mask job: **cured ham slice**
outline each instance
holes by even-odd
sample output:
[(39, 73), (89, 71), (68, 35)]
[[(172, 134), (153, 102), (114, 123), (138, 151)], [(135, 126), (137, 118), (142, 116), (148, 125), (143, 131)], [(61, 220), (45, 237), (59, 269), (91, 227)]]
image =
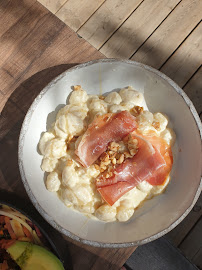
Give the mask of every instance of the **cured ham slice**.
[(108, 204), (113, 205), (120, 197), (143, 181), (146, 181), (153, 185), (158, 185), (163, 184), (167, 177), (171, 169), (172, 165), (172, 154), (170, 149), (168, 145), (162, 139), (155, 136), (147, 137), (140, 136), (136, 134), (133, 134), (134, 138), (138, 140), (138, 152), (133, 158), (127, 159), (120, 165), (115, 169), (112, 177), (106, 178), (102, 175), (96, 182), (96, 186), (102, 197)]
[(115, 114), (110, 113), (100, 116), (96, 117), (82, 137), (82, 138), (75, 152), (79, 158), (79, 162), (85, 167), (87, 167), (94, 163), (104, 151), (106, 151), (108, 144), (113, 141), (119, 141), (137, 128), (136, 118), (127, 111), (123, 111)]

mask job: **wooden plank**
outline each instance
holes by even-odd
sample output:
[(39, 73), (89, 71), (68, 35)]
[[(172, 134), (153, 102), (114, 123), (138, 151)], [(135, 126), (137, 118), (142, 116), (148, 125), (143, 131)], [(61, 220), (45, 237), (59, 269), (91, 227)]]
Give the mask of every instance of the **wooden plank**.
[(55, 15), (59, 18), (75, 31), (77, 31), (90, 17), (105, 1), (106, 0), (92, 0), (94, 1), (85, 0), (79, 1), (81, 0), (68, 0), (65, 4)]
[(174, 80), (179, 86), (183, 87), (189, 79), (195, 72), (200, 66), (202, 62), (202, 23), (200, 23), (197, 27), (190, 35), (182, 44), (166, 63), (163, 66), (160, 70)]
[[(3, 138), (18, 121), (23, 119), (24, 118), (24, 114), (21, 111), (13, 102), (9, 101), (8, 101), (4, 107), (4, 108), (1, 113), (0, 118), (0, 140)], [(3, 150), (1, 148), (1, 156)]]
[(8, 0), (2, 0), (4, 1), (0, 1), (0, 36), (2, 35), (12, 26), (19, 20), (36, 1), (37, 0), (27, 0), (26, 2), (21, 0), (14, 0), (16, 1)]
[(186, 270), (195, 270), (199, 269), (197, 268), (192, 264), (180, 253), (178, 249), (174, 247), (163, 237), (159, 239), (150, 243), (138, 247), (137, 249), (127, 261), (126, 263), (126, 267), (130, 269), (141, 270), (145, 269), (154, 270), (181, 270), (179, 269)]
[(78, 33), (80, 35), (96, 48), (100, 48), (113, 33), (128, 17), (138, 6), (143, 0), (107, 0), (92, 16), (79, 30)]
[[(20, 77), (20, 81), (24, 82), (15, 90), (16, 83), (10, 86), (10, 90), (15, 92), (11, 95), (11, 99), (26, 113), (34, 99), (39, 93), (50, 81), (63, 72), (77, 64), (86, 61), (101, 58), (103, 58), (103, 55), (97, 51), (95, 49), (82, 39), (79, 39), (75, 33), (69, 31), (69, 30), (65, 28), (61, 30), (58, 36), (46, 49), (39, 58), (35, 60), (25, 74)], [(79, 54), (78, 51), (78, 47), (80, 47)], [(39, 73), (39, 66), (41, 71)], [(24, 102), (25, 99), (28, 102)], [(57, 50), (54, 48), (57, 47)]]
[[(136, 248), (136, 247), (117, 249), (110, 249), (109, 253), (109, 249), (103, 248), (98, 248), (85, 245), (82, 245), (68, 238), (65, 238), (68, 240), (70, 253), (72, 259), (73, 269), (76, 270), (84, 269), (89, 270), (89, 269), (94, 270), (108, 270), (106, 269), (113, 270), (120, 270), (121, 266), (125, 263), (126, 259), (126, 258), (130, 257)], [(100, 254), (98, 259), (96, 254)], [(78, 253), (80, 253), (80, 256), (78, 256)]]
[(172, 10), (181, 0), (174, 0), (168, 1), (164, 0), (160, 1), (149, 0), (145, 0), (126, 21), (115, 33), (104, 45), (100, 50), (105, 56), (113, 58), (119, 57), (124, 58), (129, 58), (151, 34), (166, 17)]
[(192, 259), (196, 266), (200, 269), (202, 269), (202, 247), (201, 247), (198, 252), (197, 252), (193, 258), (194, 259)]
[(38, 0), (38, 2), (39, 2), (43, 5), (50, 11), (54, 14), (65, 4), (65, 2), (69, 1), (67, 0)]
[[(169, 240), (173, 245), (177, 247), (189, 233), (194, 226), (200, 218), (202, 214), (202, 193), (194, 207), (188, 215), (177, 227), (167, 234), (166, 233), (165, 238)], [(192, 248), (191, 246), (190, 248)]]
[(198, 113), (201, 114), (202, 112), (202, 79), (201, 81), (202, 75), (202, 67), (200, 67), (200, 68), (187, 84), (185, 86), (183, 89), (188, 96), (190, 98), (194, 105)]
[[(29, 29), (29, 34), (27, 35), (21, 40), (21, 36), (20, 39), (19, 45), (18, 42), (14, 43), (13, 51), (9, 57), (5, 60), (4, 58), (4, 63), (1, 67), (0, 72), (0, 79), (1, 77), (0, 86), (1, 90), (3, 93), (8, 95), (10, 92), (11, 85), (16, 83), (16, 80), (20, 78), (24, 74), (26, 70), (32, 63), (36, 59), (37, 59), (58, 34), (64, 26), (55, 16), (50, 13), (49, 14), (43, 13), (43, 9), (38, 18), (38, 23), (36, 20), (36, 24), (33, 29)], [(40, 10), (40, 4), (36, 3), (33, 12)], [(24, 30), (25, 26), (24, 23), (19, 22), (19, 24)], [(4, 45), (2, 51), (7, 51), (3, 49), (6, 46), (6, 41)], [(40, 18), (42, 12), (43, 16)], [(44, 10), (48, 11), (44, 7)], [(30, 15), (30, 20), (32, 20), (31, 17)], [(18, 39), (18, 36), (15, 37)]]
[(132, 59), (143, 63), (159, 69), (168, 58), (173, 52), (183, 41), (192, 30), (199, 22), (201, 20), (202, 0), (183, 0), (179, 4), (162, 24), (158, 28), (147, 40), (134, 55)]
[(20, 132), (22, 121), (21, 119), (21, 121), (17, 123), (13, 129), (9, 131), (6, 137), (2, 140), (0, 142), (1, 155), (0, 156), (0, 166), (1, 174), (0, 178), (1, 188), (3, 188), (9, 191), (13, 191), (16, 193), (20, 194), (22, 197), (27, 198), (27, 195), (22, 182), (21, 179), (18, 166), (18, 160), (17, 156), (18, 150), (18, 137)]
[(202, 247), (202, 216), (199, 221), (197, 223), (192, 230), (180, 245), (179, 247), (185, 256), (189, 258), (195, 263), (193, 260)]
[[(36, 30), (39, 26), (39, 21), (42, 20), (41, 24), (42, 23), (48, 13), (48, 12), (45, 8), (41, 9), (39, 5), (37, 5), (37, 3), (31, 7), (22, 17), (1, 36), (0, 41), (0, 64), (2, 67), (2, 63), (9, 59), (10, 56), (15, 54), (23, 50), (23, 41), (29, 39), (30, 34), (32, 34), (32, 31), (36, 31)], [(32, 49), (34, 48), (29, 44), (30, 48), (30, 53), (33, 53)], [(12, 77), (12, 68), (10, 72)], [(2, 14), (0, 12), (0, 18)], [(7, 80), (9, 78), (5, 78), (7, 82)]]

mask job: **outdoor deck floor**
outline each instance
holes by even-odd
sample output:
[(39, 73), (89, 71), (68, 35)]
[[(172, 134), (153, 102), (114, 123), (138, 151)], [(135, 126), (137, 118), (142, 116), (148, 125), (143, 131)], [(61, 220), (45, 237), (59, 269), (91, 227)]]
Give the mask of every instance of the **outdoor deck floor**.
[[(59, 18), (63, 21), (80, 36), (86, 40), (108, 58), (120, 58), (136, 60), (160, 70), (174, 80), (187, 94), (195, 105), (196, 109), (200, 116), (202, 115), (202, 70), (201, 66), (202, 60), (202, 0), (90, 0), (38, 0)], [(178, 246), (185, 256), (200, 268), (202, 268), (202, 197), (200, 197), (197, 203), (191, 212), (180, 225), (165, 237), (170, 240), (174, 246)]]

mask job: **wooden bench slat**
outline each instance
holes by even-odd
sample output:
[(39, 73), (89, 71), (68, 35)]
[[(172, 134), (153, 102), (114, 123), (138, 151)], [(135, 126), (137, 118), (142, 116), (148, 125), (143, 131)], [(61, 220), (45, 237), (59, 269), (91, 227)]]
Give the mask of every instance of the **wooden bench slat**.
[(180, 245), (179, 247), (186, 257), (190, 258), (193, 263), (195, 263), (193, 260), (195, 256), (199, 252), (202, 247), (202, 216), (199, 221), (197, 223), (192, 230)]
[[(9, 57), (13, 58), (13, 55), (20, 54), (20, 51), (24, 49), (23, 46), (26, 46), (22, 43), (29, 39), (30, 34), (32, 34), (32, 31), (36, 31), (40, 26), (45, 18), (45, 17), (49, 12), (44, 8), (41, 9), (41, 5), (37, 3), (36, 3), (19, 19), (17, 23), (12, 26), (1, 36), (0, 41), (0, 66), (3, 67), (2, 64), (6, 62), (7, 59), (9, 62)], [(33, 44), (29, 44), (29, 49), (30, 53), (32, 53), (34, 42), (33, 43)], [(11, 73), (12, 68), (9, 72)]]
[(132, 59), (146, 64), (159, 69), (165, 62), (173, 52), (183, 41), (189, 34), (196, 25), (200, 22), (201, 18), (201, 14), (198, 10), (202, 10), (202, 0), (183, 0), (179, 4), (162, 24), (158, 28), (148, 39), (133, 56)]
[(193, 259), (192, 259), (196, 266), (200, 269), (202, 269), (202, 246), (194, 256)]
[(39, 2), (43, 5), (54, 14), (69, 0), (38, 0), (38, 2)]
[(126, 21), (114, 34), (104, 45), (100, 50), (105, 56), (113, 58), (129, 58), (142, 44), (158, 26), (166, 17), (172, 10), (181, 0), (174, 0), (168, 1), (164, 0), (160, 1), (149, 0), (145, 0)]
[[(9, 101), (6, 104), (6, 106), (2, 112), (0, 116), (0, 128), (1, 126), (0, 133), (0, 140), (5, 137), (5, 136), (10, 130), (19, 120), (24, 118), (24, 114), (21, 111), (13, 102)], [(3, 152), (3, 149), (1, 149), (1, 156)]]
[(202, 193), (194, 207), (188, 215), (177, 227), (167, 234), (166, 233), (165, 238), (169, 240), (176, 247), (180, 245), (180, 244), (189, 233), (194, 226), (200, 218), (202, 214)]
[(106, 0), (92, 0), (94, 1), (85, 0), (79, 1), (81, 0), (68, 0), (65, 4), (56, 14), (56, 16), (66, 23), (69, 27), (75, 31), (77, 31), (91, 16), (105, 1)]
[(189, 97), (193, 103), (198, 113), (201, 114), (202, 112), (202, 76), (202, 68), (201, 66), (194, 76), (191, 79), (185, 86), (183, 89), (185, 92)]
[(27, 11), (37, 0), (27, 0), (26, 2), (21, 0), (17, 0), (13, 1), (13, 0), (8, 1), (2, 0), (4, 1), (0, 1), (0, 12), (1, 16), (0, 17), (0, 35), (2, 35), (13, 25), (24, 15)]
[(96, 48), (100, 48), (106, 41), (114, 32), (128, 17), (138, 6), (143, 0), (107, 0), (92, 16), (79, 30), (78, 33), (80, 35)]
[(202, 62), (202, 23), (200, 23), (197, 27), (190, 35), (182, 44), (166, 63), (163, 66), (160, 70), (171, 78), (181, 87), (183, 87), (195, 72), (200, 66)]

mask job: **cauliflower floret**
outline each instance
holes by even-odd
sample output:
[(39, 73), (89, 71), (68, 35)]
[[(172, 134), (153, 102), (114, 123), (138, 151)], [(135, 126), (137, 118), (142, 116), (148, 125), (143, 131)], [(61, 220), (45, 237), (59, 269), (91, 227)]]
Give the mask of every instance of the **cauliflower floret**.
[(122, 100), (120, 95), (116, 92), (112, 92), (110, 93), (106, 96), (104, 100), (106, 101), (104, 102), (106, 102), (113, 105), (116, 104), (116, 105), (120, 104)]
[(44, 151), (44, 156), (46, 157), (58, 159), (66, 155), (66, 144), (64, 140), (56, 139), (52, 139), (52, 140), (48, 142)]
[(54, 134), (49, 132), (45, 132), (41, 137), (40, 141), (39, 142), (39, 149), (42, 155), (46, 154), (45, 153), (45, 150), (47, 146), (48, 141), (49, 142), (54, 138), (55, 138)]
[(58, 137), (65, 139), (69, 136), (68, 130), (66, 117), (65, 115), (61, 115), (56, 121), (54, 127), (55, 132)]
[(137, 187), (139, 190), (143, 192), (148, 194), (152, 189), (154, 187), (146, 181), (142, 181), (144, 182), (140, 182)]
[(71, 166), (65, 166), (62, 172), (62, 184), (65, 186), (72, 188), (79, 182), (79, 178), (76, 172), (75, 173), (75, 168), (73, 164), (73, 161)]
[(54, 192), (55, 190), (55, 192), (59, 190), (61, 182), (60, 184), (60, 180), (57, 173), (55, 172), (51, 172), (47, 177), (46, 182), (46, 186), (49, 191)]
[(78, 205), (76, 208), (78, 211), (83, 212), (87, 214), (93, 214), (95, 212), (95, 208), (93, 202), (90, 202), (84, 205)]
[(107, 113), (107, 103), (104, 101), (100, 99), (95, 99), (93, 98), (90, 103), (89, 106), (90, 114), (95, 115), (97, 114), (102, 115)]
[(123, 103), (132, 103), (133, 105), (134, 107), (134, 105), (141, 106), (143, 105), (143, 101), (144, 99), (143, 94), (135, 90), (131, 87), (127, 87), (129, 88), (125, 88), (121, 89), (119, 93), (123, 101)]
[(84, 124), (82, 119), (75, 115), (71, 113), (67, 113), (66, 115), (62, 115), (56, 120), (55, 127), (55, 131), (58, 137), (63, 138), (65, 139), (71, 135), (72, 136), (77, 136), (82, 132), (84, 128)]
[(65, 106), (58, 111), (56, 118), (56, 120), (62, 115), (64, 115), (68, 113), (71, 106), (72, 105), (67, 105)]
[(101, 206), (96, 210), (95, 215), (97, 218), (103, 221), (110, 222), (110, 221), (114, 221), (116, 218), (116, 208), (112, 206), (110, 206), (106, 204), (105, 204)]
[(76, 186), (75, 186), (73, 190), (75, 195), (76, 195), (77, 198), (80, 203), (80, 204), (84, 205), (92, 201), (93, 199), (90, 188), (86, 185), (78, 185)]
[(47, 158), (43, 158), (42, 162), (41, 167), (42, 170), (48, 172), (52, 172), (56, 167), (58, 163), (58, 159)]
[(111, 105), (109, 109), (109, 112), (114, 113), (115, 113), (126, 110), (127, 109), (123, 106), (119, 105)]
[(87, 93), (85, 93), (87, 92), (81, 89), (78, 90), (74, 90), (71, 94), (69, 99), (69, 103), (71, 104), (75, 104), (80, 105), (81, 103), (85, 103), (87, 101), (88, 97)]
[(81, 119), (84, 120), (87, 115), (87, 114), (89, 110), (86, 104), (80, 104), (80, 106), (73, 105), (75, 106), (70, 106), (69, 111), (71, 113)]
[(147, 111), (143, 111), (138, 117), (137, 115), (138, 125), (139, 123), (138, 130), (138, 131), (144, 134), (146, 134), (148, 132), (152, 131), (157, 132), (157, 130), (152, 126), (153, 120), (153, 114), (151, 112)]
[(169, 128), (166, 128), (163, 132), (162, 131), (160, 135), (167, 143), (167, 144), (172, 146), (175, 142), (176, 136), (173, 130)]
[(71, 189), (67, 188), (63, 188), (61, 191), (61, 195), (62, 199), (64, 202), (66, 206), (71, 206), (72, 204), (76, 205), (80, 204), (78, 202), (78, 200), (74, 193)]
[(120, 198), (121, 199), (120, 204), (121, 205), (122, 205), (128, 208), (135, 208), (147, 197), (147, 193), (145, 192), (140, 191), (140, 190), (135, 187)]
[(153, 124), (154, 128), (156, 126), (157, 131), (160, 132), (164, 131), (166, 129), (168, 122), (168, 120), (166, 116), (165, 116), (161, 113), (158, 112), (154, 114)]
[(130, 219), (134, 213), (134, 209), (132, 208), (127, 208), (123, 206), (119, 206), (117, 209), (117, 214), (116, 216), (117, 220), (121, 221), (119, 222), (124, 222)]
[(153, 189), (151, 191), (151, 195), (154, 195), (162, 193), (163, 191), (167, 186), (170, 180), (170, 176), (168, 176), (164, 183), (161, 185), (153, 186)]

